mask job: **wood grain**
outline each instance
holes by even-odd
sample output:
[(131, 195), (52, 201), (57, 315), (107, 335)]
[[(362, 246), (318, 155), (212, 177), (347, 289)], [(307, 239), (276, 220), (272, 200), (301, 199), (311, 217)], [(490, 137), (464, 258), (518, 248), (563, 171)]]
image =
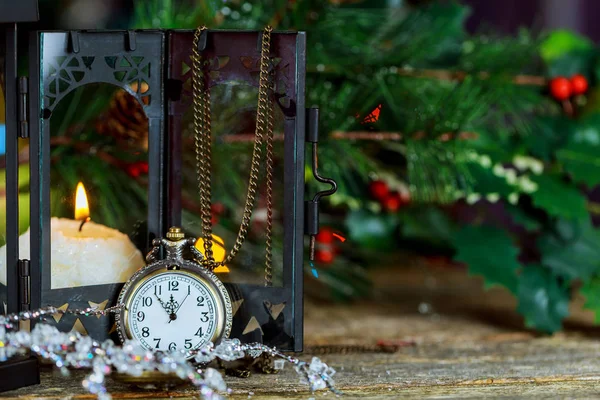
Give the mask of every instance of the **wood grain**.
[[(576, 299), (566, 331), (550, 336), (538, 335), (522, 328), (522, 319), (514, 312), (515, 300), (507, 293), (499, 289), (484, 292), (478, 279), (469, 278), (463, 270), (448, 268), (435, 268), (420, 264), (405, 269), (377, 270), (373, 275), (377, 289), (372, 300), (350, 305), (340, 305), (306, 302), (306, 344), (372, 344), (379, 340), (415, 341), (415, 346), (403, 347), (395, 354), (333, 354), (320, 357), (337, 369), (336, 382), (347, 398), (375, 399), (416, 398), (555, 398), (600, 398), (600, 351), (599, 330), (593, 327), (591, 314), (580, 311), (581, 299)], [(284, 399), (335, 398), (334, 394), (310, 394), (290, 366), (277, 376), (256, 374), (247, 379), (227, 377), (226, 381), (232, 390), (231, 399)], [(68, 379), (50, 371), (44, 371), (41, 385), (1, 394), (5, 398), (94, 398), (80, 386), (84, 373), (78, 370)], [(168, 391), (144, 391), (110, 380), (108, 386), (114, 398), (141, 399), (198, 398), (192, 386)]]

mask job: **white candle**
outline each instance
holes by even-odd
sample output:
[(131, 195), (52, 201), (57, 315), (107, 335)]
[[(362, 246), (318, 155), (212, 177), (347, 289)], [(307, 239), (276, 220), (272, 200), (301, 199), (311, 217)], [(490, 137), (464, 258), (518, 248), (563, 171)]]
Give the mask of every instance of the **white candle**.
[[(116, 230), (92, 221), (85, 223), (80, 231), (83, 220), (89, 219), (89, 210), (82, 184), (77, 187), (75, 219), (57, 218), (51, 218), (51, 288), (55, 289), (125, 282), (140, 268), (145, 264), (141, 252), (136, 248), (127, 235)], [(30, 250), (30, 230), (19, 237), (20, 258), (29, 258)], [(0, 247), (0, 283), (6, 285), (6, 246)]]
[[(92, 222), (86, 223), (81, 232), (78, 231), (81, 222), (71, 219), (51, 218), (51, 288), (54, 289), (126, 282), (144, 263), (142, 254), (132, 243), (128, 236), (114, 229)], [(30, 230), (19, 237), (20, 258), (29, 258), (30, 248)], [(0, 247), (0, 256), (3, 261), (6, 259), (6, 246)], [(0, 277), (5, 277), (5, 262), (1, 262), (0, 267)]]

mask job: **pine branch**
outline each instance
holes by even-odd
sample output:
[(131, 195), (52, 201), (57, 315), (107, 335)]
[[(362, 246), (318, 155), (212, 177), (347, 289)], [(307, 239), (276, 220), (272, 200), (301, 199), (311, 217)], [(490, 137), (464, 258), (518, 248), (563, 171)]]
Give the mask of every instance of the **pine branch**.
[[(410, 134), (399, 132), (360, 131), (351, 131), (347, 132), (337, 131), (333, 131), (329, 136), (329, 138), (337, 140), (360, 140), (383, 141), (399, 141), (408, 139), (417, 140), (424, 139), (426, 135), (425, 131), (420, 131)], [(459, 140), (471, 140), (479, 138), (479, 134), (475, 132), (444, 132), (438, 137), (438, 141), (445, 142), (456, 139)]]
[[(462, 81), (469, 76), (473, 75), (482, 80), (489, 79), (494, 76), (490, 73), (484, 71), (475, 73), (475, 74), (464, 71), (440, 70), (435, 70), (427, 69), (419, 70), (402, 68), (397, 70), (397, 74), (402, 76), (418, 78), (431, 78), (439, 80), (452, 81)], [(517, 85), (532, 86), (538, 86), (543, 87), (547, 86), (548, 82), (547, 78), (543, 76), (529, 75), (514, 75), (505, 79)]]

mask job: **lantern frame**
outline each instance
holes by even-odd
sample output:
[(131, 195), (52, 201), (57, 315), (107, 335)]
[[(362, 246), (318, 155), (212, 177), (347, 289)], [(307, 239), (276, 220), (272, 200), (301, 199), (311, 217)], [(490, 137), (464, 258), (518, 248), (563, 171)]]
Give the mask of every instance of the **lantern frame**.
[[(17, 68), (18, 53), (17, 48), (17, 22), (38, 21), (38, 7), (37, 0), (24, 0), (16, 3), (11, 0), (0, 0), (0, 43), (4, 48), (4, 54), (0, 61), (4, 76), (2, 89), (5, 99), (5, 120), (6, 204), (6, 278), (6, 312), (13, 313), (28, 310), (24, 295), (29, 293), (29, 280), (27, 276), (26, 263), (19, 262), (19, 250), (18, 239), (19, 235), (18, 178), (18, 138), (26, 135), (27, 125), (21, 123), (25, 104), (20, 102), (22, 86), (18, 85)], [(0, 392), (40, 383), (39, 366), (37, 358), (33, 357), (12, 359), (0, 364)]]

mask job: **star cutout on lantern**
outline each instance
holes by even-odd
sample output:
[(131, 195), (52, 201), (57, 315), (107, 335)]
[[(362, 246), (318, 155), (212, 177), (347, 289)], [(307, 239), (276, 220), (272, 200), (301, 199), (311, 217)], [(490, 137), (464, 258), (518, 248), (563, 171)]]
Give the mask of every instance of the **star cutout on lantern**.
[(87, 330), (86, 329), (79, 318), (77, 318), (71, 330), (71, 331), (75, 331), (83, 335), (87, 336), (88, 334)]
[[(96, 303), (91, 301), (87, 301), (90, 306), (91, 307), (98, 311), (104, 311), (108, 303), (108, 299), (100, 303)], [(100, 317), (101, 319), (101, 315), (100, 315), (95, 316), (99, 319)]]
[(115, 321), (112, 326), (108, 333), (109, 334), (111, 334), (117, 331), (117, 325)]
[(262, 336), (263, 332), (259, 323), (256, 318), (257, 317), (252, 317), (241, 335), (245, 335), (256, 330), (256, 329), (260, 330)]
[(267, 322), (260, 326), (263, 333), (263, 340), (273, 345), (280, 346), (285, 343), (289, 343), (291, 339), (288, 333), (280, 328), (285, 325), (285, 319), (286, 317), (284, 311), (286, 304), (285, 302), (274, 304), (267, 300), (266, 299), (263, 303), (265, 311), (269, 318)]
[(285, 307), (287, 302), (283, 302), (279, 304), (273, 304), (269, 301), (267, 300), (263, 302), (274, 321), (275, 320), (278, 320), (277, 319)]
[(232, 302), (232, 316), (235, 316), (237, 313), (240, 307), (244, 301), (244, 299), (242, 299)]
[[(59, 323), (62, 318), (65, 315), (61, 313), (55, 313), (57, 314), (53, 314), (52, 316), (56, 323)], [(66, 303), (61, 306), (56, 308), (59, 310), (64, 312), (68, 309), (69, 303)]]

